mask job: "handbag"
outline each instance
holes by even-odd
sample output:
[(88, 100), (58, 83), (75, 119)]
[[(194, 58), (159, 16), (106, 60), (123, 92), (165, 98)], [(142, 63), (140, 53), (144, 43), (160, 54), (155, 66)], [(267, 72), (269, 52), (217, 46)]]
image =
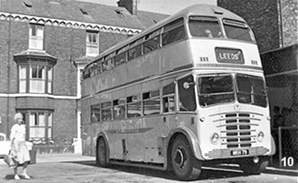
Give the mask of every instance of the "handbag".
[(10, 167), (15, 167), (16, 165), (16, 163), (13, 159), (13, 157), (11, 152), (10, 150), (8, 154), (4, 156), (4, 159), (3, 159), (6, 164)]

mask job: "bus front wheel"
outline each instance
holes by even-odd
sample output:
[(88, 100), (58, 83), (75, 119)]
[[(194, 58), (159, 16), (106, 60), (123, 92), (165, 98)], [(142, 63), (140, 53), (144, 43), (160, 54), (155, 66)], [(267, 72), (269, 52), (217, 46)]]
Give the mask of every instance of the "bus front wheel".
[(105, 140), (103, 138), (99, 138), (97, 146), (97, 161), (98, 165), (103, 167), (107, 166), (108, 162), (107, 161), (107, 148)]
[(259, 161), (256, 163), (254, 162), (252, 158), (247, 159), (243, 160), (239, 163), (240, 167), (244, 173), (249, 174), (259, 174), (265, 170), (268, 164), (269, 160), (265, 158), (259, 158)]
[(193, 180), (198, 178), (201, 172), (201, 166), (195, 163), (199, 162), (194, 158), (194, 157), (189, 144), (187, 140), (184, 136), (180, 135), (178, 136), (177, 136), (172, 145), (171, 151), (171, 155), (170, 160), (171, 158), (171, 164), (173, 171), (179, 180)]

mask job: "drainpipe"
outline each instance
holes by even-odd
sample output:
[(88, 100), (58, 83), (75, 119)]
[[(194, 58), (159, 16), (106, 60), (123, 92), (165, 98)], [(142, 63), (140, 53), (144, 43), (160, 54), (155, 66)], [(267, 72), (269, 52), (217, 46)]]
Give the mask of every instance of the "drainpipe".
[(8, 138), (10, 135), (10, 127), (9, 123), (10, 119), (10, 69), (11, 71), (10, 65), (10, 61), (11, 53), (10, 55), (11, 47), (11, 14), (10, 12), (8, 19), (8, 37), (6, 41), (7, 43), (8, 52), (7, 53), (7, 104), (6, 108), (7, 114), (6, 112), (7, 120), (7, 127), (6, 132)]
[(74, 148), (75, 153), (82, 154), (82, 147), (81, 130), (81, 109), (79, 108), (79, 104), (81, 97), (81, 86), (80, 67), (77, 67), (77, 97), (78, 99), (76, 100), (77, 116), (77, 138), (74, 144), (75, 145)]
[(279, 32), (279, 39), (280, 43), (279, 41), (279, 46), (280, 48), (284, 46), (283, 39), (283, 23), (282, 16), (283, 18), (282, 14), (282, 11), (281, 0), (277, 0), (278, 17), (278, 24), (279, 28), (278, 26)]

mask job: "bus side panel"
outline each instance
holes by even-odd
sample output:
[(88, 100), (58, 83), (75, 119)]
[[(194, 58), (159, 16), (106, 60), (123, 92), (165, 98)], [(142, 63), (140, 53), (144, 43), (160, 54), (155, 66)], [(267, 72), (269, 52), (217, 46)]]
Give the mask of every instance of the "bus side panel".
[(125, 143), (126, 135), (127, 134), (123, 133), (124, 123), (124, 121), (115, 121), (111, 122), (108, 122), (106, 123), (104, 128), (109, 140), (108, 140), (110, 151), (110, 158), (112, 159), (125, 160), (126, 158), (126, 145)]
[(92, 152), (92, 146), (91, 142), (92, 136), (91, 138), (90, 128), (91, 124), (86, 124), (82, 125), (82, 141), (83, 155), (91, 156)]
[(166, 154), (166, 148), (167, 148), (164, 143), (164, 139), (169, 136), (170, 129), (172, 124), (170, 119), (171, 117), (170, 116), (174, 117), (174, 115), (165, 116), (161, 115), (157, 116), (147, 117), (145, 119), (146, 127), (151, 130), (148, 131), (145, 135), (145, 162), (164, 163)]
[(126, 136), (127, 154), (127, 158), (131, 161), (135, 161), (140, 162), (144, 161), (144, 150), (145, 152), (144, 144), (145, 134), (144, 136), (145, 131), (144, 124), (144, 119), (142, 118), (138, 118), (140, 119), (128, 119), (126, 122), (126, 129), (127, 134)]

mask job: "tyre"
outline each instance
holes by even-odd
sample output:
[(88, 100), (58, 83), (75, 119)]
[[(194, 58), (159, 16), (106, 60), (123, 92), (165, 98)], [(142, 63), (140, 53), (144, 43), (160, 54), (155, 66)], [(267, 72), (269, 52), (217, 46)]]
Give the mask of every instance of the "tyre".
[(201, 172), (201, 165), (199, 161), (194, 158), (194, 157), (189, 144), (187, 140), (184, 136), (180, 135), (174, 140), (174, 141), (171, 148), (170, 160), (172, 169), (177, 178), (181, 180), (193, 180), (198, 178)]
[(247, 174), (259, 174), (265, 170), (268, 165), (269, 161), (268, 159), (264, 158), (260, 158), (258, 163), (254, 163), (252, 158), (248, 159), (246, 159), (240, 162), (240, 164), (239, 164), (242, 171)]
[(107, 153), (107, 146), (105, 140), (103, 138), (99, 138), (97, 146), (97, 161), (98, 165), (103, 167), (107, 166), (108, 163), (107, 158), (108, 160)]

